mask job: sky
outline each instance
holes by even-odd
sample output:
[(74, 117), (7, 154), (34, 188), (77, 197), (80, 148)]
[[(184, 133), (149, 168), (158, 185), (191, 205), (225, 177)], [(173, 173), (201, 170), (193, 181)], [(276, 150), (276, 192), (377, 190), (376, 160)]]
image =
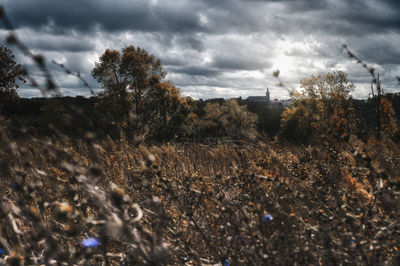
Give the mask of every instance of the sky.
[[(371, 77), (367, 71), (348, 57), (341, 46), (345, 43), (360, 58), (379, 72), (386, 92), (400, 92), (400, 86), (395, 77), (400, 75), (400, 0), (394, 0), (0, 0), (15, 28), (18, 36), (33, 52), (43, 54), (58, 86), (64, 95), (75, 95), (91, 96), (88, 90), (77, 77), (66, 74), (57, 66), (49, 62), (53, 60), (82, 75), (97, 92), (102, 88), (91, 76), (91, 71), (99, 57), (107, 48), (119, 50), (128, 45), (139, 46), (162, 60), (163, 66), (168, 72), (167, 79), (180, 89), (183, 95), (198, 99), (243, 97), (264, 95), (268, 86), (272, 98), (286, 99), (290, 88), (298, 88), (300, 79), (324, 72), (339, 70), (347, 72), (349, 80), (357, 85), (352, 94), (356, 98), (367, 98), (370, 91)], [(31, 75), (39, 81), (43, 81), (43, 76), (30, 59), (21, 54), (16, 48), (11, 46), (19, 63), (27, 67)], [(37, 89), (24, 85), (18, 91), (21, 97), (36, 97), (41, 96)], [(0, 24), (0, 44), (5, 45), (6, 29)], [(280, 78), (285, 87), (278, 86), (278, 80), (271, 75), (276, 69), (280, 69)]]

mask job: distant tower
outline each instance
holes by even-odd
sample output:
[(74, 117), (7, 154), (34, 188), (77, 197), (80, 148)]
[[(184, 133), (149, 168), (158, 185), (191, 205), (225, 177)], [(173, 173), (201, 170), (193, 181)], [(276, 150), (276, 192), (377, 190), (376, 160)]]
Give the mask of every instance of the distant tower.
[(266, 95), (266, 99), (269, 104), (270, 101), (270, 93), (268, 88), (267, 87)]

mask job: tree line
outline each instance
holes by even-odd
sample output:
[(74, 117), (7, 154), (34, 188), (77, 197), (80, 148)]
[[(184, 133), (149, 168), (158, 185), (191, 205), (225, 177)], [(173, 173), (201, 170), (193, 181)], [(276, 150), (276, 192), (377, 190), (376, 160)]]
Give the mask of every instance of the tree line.
[[(176, 139), (228, 138), (254, 141), (262, 137), (277, 137), (284, 141), (307, 144), (322, 141), (345, 141), (352, 135), (364, 138), (374, 135), (378, 138), (399, 138), (398, 124), (399, 118), (400, 98), (399, 94), (379, 94), (366, 101), (356, 101), (351, 98), (350, 93), (355, 87), (344, 72), (339, 71), (319, 74), (300, 80), (301, 91), (291, 91), (291, 104), (288, 108), (253, 105), (241, 99), (233, 100), (196, 101), (189, 97), (183, 97), (178, 88), (165, 78), (167, 74), (160, 60), (142, 48), (130, 45), (120, 51), (108, 49), (100, 56), (91, 73), (93, 77), (101, 86), (103, 90), (96, 96), (89, 98), (56, 96), (52, 98), (24, 99), (17, 97), (18, 84), (25, 82), (26, 72), (22, 66), (16, 62), (12, 50), (0, 45), (0, 107), (2, 126), (10, 129), (14, 135), (22, 136), (27, 133), (34, 135), (66, 134), (87, 137), (120, 137), (121, 133), (131, 138), (161, 141)], [(74, 116), (83, 114), (85, 119), (74, 119)]]

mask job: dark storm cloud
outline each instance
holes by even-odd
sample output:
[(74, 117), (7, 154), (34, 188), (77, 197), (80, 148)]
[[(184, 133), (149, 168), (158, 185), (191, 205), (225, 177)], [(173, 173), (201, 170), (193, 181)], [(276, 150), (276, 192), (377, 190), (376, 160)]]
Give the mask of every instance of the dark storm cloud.
[(352, 35), (350, 34), (363, 35), (376, 31), (386, 32), (392, 30), (400, 31), (400, 1), (379, 0), (241, 0), (249, 3), (260, 2), (268, 4), (274, 4), (276, 9), (278, 4), (283, 9), (273, 14), (277, 18), (284, 18), (286, 29), (280, 26), (279, 30), (291, 33), (298, 31), (305, 33), (320, 33), (340, 35)]
[(155, 6), (151, 6), (150, 1), (145, 0), (133, 1), (79, 0), (58, 1), (50, 0), (31, 1), (21, 0), (6, 1), (7, 11), (11, 19), (16, 22), (17, 27), (34, 27), (38, 29), (52, 23), (56, 25), (55, 30), (72, 29), (83, 31), (91, 31), (94, 27), (98, 26), (107, 31), (137, 30), (142, 31), (197, 31), (202, 29), (197, 15), (189, 12), (166, 5), (162, 7)]
[[(73, 0), (65, 1), (43, 0), (38, 1), (16, 0), (6, 0), (6, 7), (8, 14), (18, 27), (33, 27), (40, 29), (49, 25), (54, 25), (53, 30), (60, 30), (71, 29), (83, 31), (91, 31), (96, 26), (106, 31), (116, 31), (169, 32), (175, 33), (182, 32), (192, 35), (197, 32), (243, 31), (252, 32), (263, 30), (274, 30), (269, 23), (274, 23), (273, 17), (282, 18), (286, 21), (287, 28), (282, 27), (278, 29), (290, 32), (299, 30), (310, 33), (317, 31), (325, 31), (337, 34), (356, 31), (349, 30), (355, 23), (359, 31), (375, 31), (379, 29), (386, 31), (390, 29), (400, 29), (400, 5), (398, 0), (383, 0), (378, 1), (366, 0), (230, 0), (165, 1), (157, 1), (154, 5), (148, 0), (129, 1), (125, 0), (112, 1), (100, 0), (89, 0), (83, 1)], [(201, 44), (195, 39), (188, 37), (186, 43), (197, 49), (201, 48)], [(282, 9), (271, 4), (280, 5)]]
[(362, 58), (367, 58), (371, 63), (375, 63), (381, 65), (387, 65), (385, 64), (394, 65), (400, 65), (400, 48), (399, 44), (400, 42), (400, 38), (396, 38), (395, 40), (391, 39), (390, 36), (376, 36), (370, 40), (368, 44), (360, 44), (359, 53)]
[(400, 18), (399, 14), (400, 10), (400, 5), (396, 5), (387, 1), (380, 1), (378, 4), (378, 1), (353, 1), (355, 2), (348, 1), (342, 8), (338, 10), (339, 12), (334, 11), (331, 13), (332, 17), (337, 17), (337, 19), (343, 20), (347, 22), (352, 24), (356, 31), (358, 27), (362, 27), (361, 31), (363, 31), (366, 33), (379, 31), (384, 32), (391, 30), (400, 31)]

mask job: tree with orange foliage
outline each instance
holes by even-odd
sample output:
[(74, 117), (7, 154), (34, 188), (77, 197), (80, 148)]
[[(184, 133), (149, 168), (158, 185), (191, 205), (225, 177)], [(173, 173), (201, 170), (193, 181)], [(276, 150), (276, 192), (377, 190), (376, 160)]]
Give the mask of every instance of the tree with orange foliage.
[(153, 136), (156, 135), (161, 138), (171, 137), (174, 130), (178, 128), (187, 115), (190, 108), (189, 100), (181, 97), (178, 89), (169, 82), (162, 81), (168, 73), (162, 69), (161, 60), (150, 54), (145, 50), (138, 47), (128, 46), (122, 49), (122, 53), (115, 50), (107, 49), (95, 66), (92, 72), (92, 76), (103, 86), (104, 90), (100, 95), (102, 100), (99, 107), (107, 113), (111, 114), (114, 121), (119, 122), (122, 127), (130, 130), (134, 129), (135, 133), (147, 133)]
[(151, 82), (151, 88), (146, 96), (144, 100), (144, 119), (148, 128), (147, 131), (153, 137), (160, 139), (168, 139), (173, 137), (180, 129), (182, 124), (185, 122), (188, 115), (193, 108), (195, 104), (194, 100), (189, 97), (181, 97), (179, 89), (174, 86), (170, 81), (164, 82), (160, 82), (155, 76)]
[(339, 71), (327, 73), (309, 77), (301, 80), (302, 91), (292, 91), (291, 94), (292, 105), (286, 109), (282, 115), (281, 126), (282, 130), (281, 135), (297, 142), (307, 142), (314, 138), (328, 140), (346, 138), (355, 131), (355, 120), (354, 111), (351, 101), (350, 93), (354, 88), (354, 84), (348, 81), (346, 73)]

